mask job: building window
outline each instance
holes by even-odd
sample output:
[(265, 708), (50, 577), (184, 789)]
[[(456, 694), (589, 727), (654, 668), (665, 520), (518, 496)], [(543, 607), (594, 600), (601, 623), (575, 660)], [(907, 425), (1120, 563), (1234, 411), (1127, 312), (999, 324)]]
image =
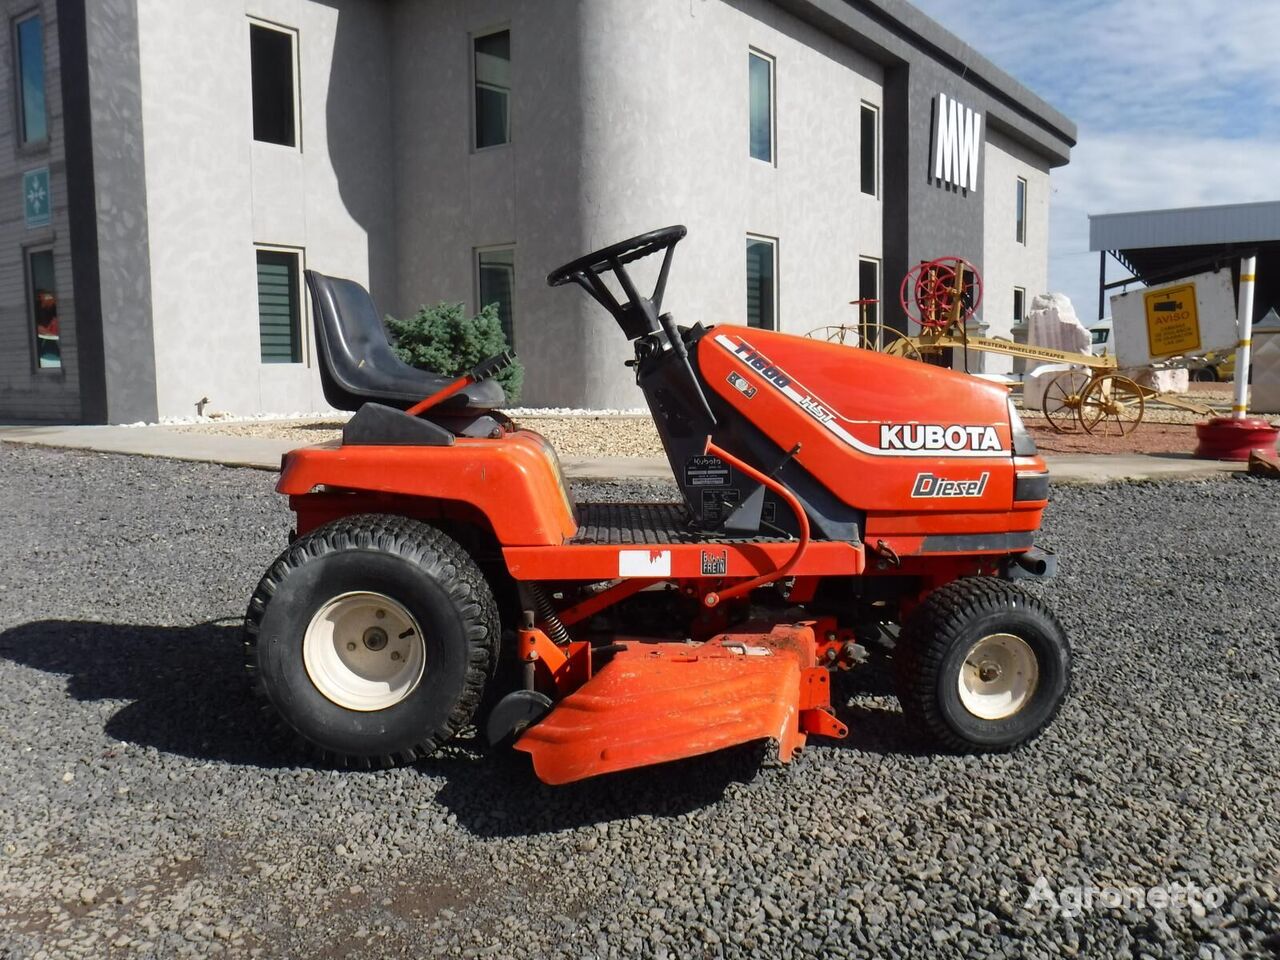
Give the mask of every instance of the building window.
[(21, 143), (25, 145), (43, 142), (48, 139), (45, 87), (45, 69), (43, 24), (40, 14), (34, 14), (16, 21), (14, 25), (14, 44), (17, 54), (16, 60), (18, 87), (18, 115)]
[(880, 312), (879, 297), (880, 261), (872, 258), (860, 258), (858, 265), (858, 299), (863, 300), (871, 300), (876, 302), (860, 304), (858, 308), (858, 323), (874, 324), (879, 322)]
[(766, 329), (777, 329), (778, 298), (777, 281), (777, 245), (775, 240), (760, 237), (748, 236), (746, 243), (747, 309), (747, 326)]
[(879, 149), (879, 110), (875, 106), (863, 103), (861, 107), (860, 132), (860, 167), (861, 193), (878, 197)]
[(1013, 291), (1013, 320), (1015, 324), (1023, 323), (1025, 317), (1025, 288), (1015, 287)]
[(54, 255), (50, 249), (28, 251), (27, 262), (28, 297), (35, 331), (36, 353), (36, 366), (41, 369), (56, 369), (62, 367), (61, 354), (59, 313), (54, 270)]
[(514, 247), (477, 250), (477, 265), (478, 305), (481, 310), (490, 305), (496, 305), (499, 317), (508, 346), (514, 350)]
[(1019, 176), (1016, 181), (1016, 243), (1026, 244), (1026, 209), (1027, 181)]
[(771, 57), (754, 51), (749, 53), (749, 148), (751, 158), (772, 163), (774, 159), (773, 92), (774, 61)]
[(473, 38), (475, 121), (475, 149), (507, 144), (511, 141), (510, 118), (511, 66), (509, 29)]
[(295, 252), (268, 250), (257, 250), (258, 305), (261, 359), (263, 363), (298, 363), (302, 361), (301, 338), (301, 302), (299, 282), (300, 273), (299, 254)]
[(251, 23), (250, 30), (253, 118), (253, 136), (256, 141), (291, 147), (297, 147), (296, 70), (295, 35), (291, 32)]

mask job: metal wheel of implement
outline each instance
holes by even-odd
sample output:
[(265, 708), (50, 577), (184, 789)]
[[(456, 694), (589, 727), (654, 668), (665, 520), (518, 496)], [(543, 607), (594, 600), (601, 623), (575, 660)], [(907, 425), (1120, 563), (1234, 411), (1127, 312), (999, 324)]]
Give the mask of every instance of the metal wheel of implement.
[(1051, 428), (1060, 433), (1074, 432), (1080, 422), (1080, 411), (1083, 395), (1090, 383), (1091, 378), (1085, 371), (1074, 369), (1061, 372), (1052, 378), (1046, 387), (1042, 400), (1041, 409)]
[(829, 325), (815, 328), (804, 334), (807, 338), (840, 344), (857, 345), (859, 339), (856, 325)]
[(808, 332), (806, 337), (874, 351), (918, 361), (922, 360), (921, 352), (913, 340), (894, 328), (880, 323), (868, 323), (864, 325), (856, 324), (818, 327)]
[(869, 323), (863, 329), (863, 333), (855, 345), (878, 352), (918, 361), (922, 360), (921, 354), (915, 342), (898, 330), (880, 323)]
[(350, 710), (367, 711), (383, 710), (402, 701), (415, 690), (422, 678), (426, 666), (425, 641), (417, 621), (399, 602), (381, 593), (351, 592), (333, 598), (316, 611), (303, 635), (303, 655), (306, 672), (318, 691), (333, 703)]
[(1019, 712), (1033, 696), (1039, 681), (1039, 669), (1035, 653), (1024, 639), (1007, 633), (987, 635), (974, 643), (967, 652), (957, 679), (957, 685), (961, 704), (973, 715), (984, 720), (1002, 720)]
[(1142, 421), (1145, 405), (1142, 389), (1130, 378), (1116, 374), (1107, 374), (1095, 380), (1083, 394), (1079, 413), (1082, 426), (1090, 434), (1104, 436), (1123, 436), (1132, 432)]

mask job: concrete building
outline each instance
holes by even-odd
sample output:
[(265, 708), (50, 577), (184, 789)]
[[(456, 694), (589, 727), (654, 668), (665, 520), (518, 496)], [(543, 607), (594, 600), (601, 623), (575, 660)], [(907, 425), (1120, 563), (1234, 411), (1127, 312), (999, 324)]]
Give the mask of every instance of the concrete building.
[(308, 267), (366, 282), (384, 312), (401, 315), (438, 300), (497, 302), (527, 371), (523, 404), (633, 407), (640, 398), (620, 364), (629, 349), (587, 297), (543, 283), (548, 270), (595, 247), (668, 223), (687, 223), (666, 302), (681, 322), (750, 322), (798, 332), (855, 319), (850, 299), (883, 297), (883, 318), (900, 324), (896, 286), (911, 264), (954, 254), (977, 263), (987, 284), (981, 319), (993, 334), (1007, 335), (1028, 297), (1045, 290), (1050, 169), (1068, 161), (1074, 124), (902, 0), (2, 0), (12, 24), (0, 81), (16, 115), (0, 154), (0, 382), (0, 420), (123, 422), (193, 414), (199, 401), (239, 414), (323, 409), (300, 273)]

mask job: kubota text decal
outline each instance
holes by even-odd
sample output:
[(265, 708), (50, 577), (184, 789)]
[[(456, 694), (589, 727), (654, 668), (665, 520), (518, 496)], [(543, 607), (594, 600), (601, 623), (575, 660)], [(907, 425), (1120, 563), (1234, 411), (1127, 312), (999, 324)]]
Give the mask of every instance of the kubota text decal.
[(874, 422), (878, 429), (876, 445), (858, 438), (845, 427), (845, 422), (832, 409), (745, 341), (735, 342), (723, 334), (716, 334), (716, 342), (747, 365), (841, 440), (863, 453), (879, 456), (923, 457), (945, 455), (951, 457), (987, 457), (1010, 453), (1002, 444), (994, 425), (931, 424)]

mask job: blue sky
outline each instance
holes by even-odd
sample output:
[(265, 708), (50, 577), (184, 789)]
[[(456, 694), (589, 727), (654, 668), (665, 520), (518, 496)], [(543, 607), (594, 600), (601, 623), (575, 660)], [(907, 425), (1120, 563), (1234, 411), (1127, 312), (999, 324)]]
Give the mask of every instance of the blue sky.
[[(1233, 4), (1210, 0), (915, 0), (914, 4), (1075, 121), (1079, 138), (1069, 165), (1051, 174), (1050, 287), (1069, 295), (1086, 325), (1095, 321), (1098, 255), (1088, 252), (1087, 214), (1280, 199), (1280, 0)], [(1114, 260), (1108, 267), (1109, 278), (1124, 275)]]

